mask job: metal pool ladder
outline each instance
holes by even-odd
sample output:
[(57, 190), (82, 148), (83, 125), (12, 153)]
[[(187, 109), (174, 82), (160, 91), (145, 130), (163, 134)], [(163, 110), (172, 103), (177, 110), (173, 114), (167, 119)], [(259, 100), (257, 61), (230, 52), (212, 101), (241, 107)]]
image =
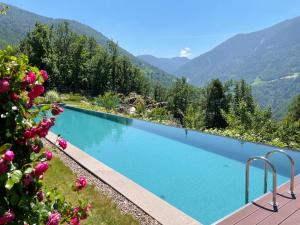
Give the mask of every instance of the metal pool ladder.
[[(283, 150), (279, 149), (278, 149), (271, 151), (266, 154), (265, 157), (265, 158), (269, 159), (269, 157), (275, 153), (277, 153), (285, 155), (289, 160), (291, 165), (290, 176), (290, 191), (288, 192), (294, 199), (296, 195), (296, 193), (294, 191), (294, 174), (295, 176), (294, 167), (294, 163), (295, 165), (293, 158), (289, 155)], [(268, 165), (269, 164), (265, 163), (265, 167), (264, 184), (264, 193), (268, 192), (267, 191), (267, 187), (268, 171)]]
[(246, 182), (245, 201), (246, 205), (249, 201), (249, 175), (250, 165), (252, 161), (261, 160), (265, 162), (264, 184), (264, 193), (268, 192), (267, 191), (268, 166), (269, 167), (270, 166), (272, 170), (273, 182), (273, 196), (272, 201), (270, 204), (275, 208), (273, 209), (277, 211), (278, 204), (276, 200), (277, 192), (277, 172), (275, 166), (270, 162), (269, 158), (272, 154), (277, 153), (283, 154), (284, 155), (290, 160), (291, 166), (290, 185), (290, 189), (289, 194), (291, 194), (292, 198), (295, 199), (296, 193), (295, 195), (294, 188), (294, 159), (283, 150), (274, 150), (269, 152), (264, 156), (258, 156), (252, 157), (247, 160), (246, 167)]

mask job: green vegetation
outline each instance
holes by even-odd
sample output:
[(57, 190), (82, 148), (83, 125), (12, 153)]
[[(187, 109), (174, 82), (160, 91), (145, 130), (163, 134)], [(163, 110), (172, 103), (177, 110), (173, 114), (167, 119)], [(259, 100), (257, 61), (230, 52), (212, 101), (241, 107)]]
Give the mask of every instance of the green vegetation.
[(60, 97), (58, 93), (59, 92), (57, 92), (53, 90), (49, 90), (51, 91), (47, 91), (47, 93), (45, 95), (45, 102), (49, 104), (50, 103), (56, 103), (60, 102)]
[(117, 107), (119, 103), (119, 96), (112, 92), (106, 92), (103, 96), (99, 96), (95, 101), (96, 105), (101, 106), (109, 110), (111, 110)]
[[(94, 186), (88, 185), (86, 189), (82, 190), (79, 194), (81, 199), (87, 202), (91, 202), (92, 204), (91, 216), (87, 220), (82, 222), (82, 224), (97, 225), (116, 225), (114, 224), (123, 225), (135, 225), (140, 224), (131, 216), (126, 214), (122, 214), (113, 202), (107, 197), (97, 191)], [(50, 189), (55, 188), (65, 196), (66, 200), (72, 202), (76, 202), (78, 198), (78, 193), (70, 192), (70, 188), (69, 181), (77, 178), (72, 172), (69, 167), (65, 166), (62, 161), (55, 157), (50, 164), (51, 169), (46, 173), (44, 179), (46, 190), (50, 188)], [(57, 176), (57, 174), (63, 174), (63, 176)]]
[(93, 39), (82, 35), (78, 35), (70, 30), (68, 24), (64, 23), (55, 28), (40, 24), (36, 24), (35, 29), (27, 35), (20, 45), (20, 51), (28, 55), (30, 63), (46, 70), (51, 74), (48, 84), (49, 88), (57, 90), (61, 92), (80, 92), (96, 96), (111, 90), (117, 92), (127, 94), (133, 91), (142, 94), (147, 95), (149, 91), (149, 82), (145, 77), (140, 69), (133, 65), (127, 57), (119, 54), (118, 45), (111, 41), (108, 44), (108, 50), (102, 47)]

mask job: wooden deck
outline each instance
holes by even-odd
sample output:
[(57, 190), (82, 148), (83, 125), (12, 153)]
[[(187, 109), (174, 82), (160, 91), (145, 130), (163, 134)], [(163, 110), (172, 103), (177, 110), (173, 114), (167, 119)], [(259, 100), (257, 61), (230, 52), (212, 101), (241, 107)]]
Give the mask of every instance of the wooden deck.
[(276, 213), (273, 208), (269, 203), (272, 199), (272, 194), (270, 193), (267, 194), (255, 201), (249, 204), (215, 224), (222, 225), (252, 225), (256, 224), (263, 225), (273, 225), (277, 224), (286, 225), (300, 225), (300, 174), (295, 179), (295, 193), (298, 194), (294, 200), (289, 193), (288, 195), (289, 187), (290, 183), (286, 183), (278, 188), (277, 193), (278, 210)]

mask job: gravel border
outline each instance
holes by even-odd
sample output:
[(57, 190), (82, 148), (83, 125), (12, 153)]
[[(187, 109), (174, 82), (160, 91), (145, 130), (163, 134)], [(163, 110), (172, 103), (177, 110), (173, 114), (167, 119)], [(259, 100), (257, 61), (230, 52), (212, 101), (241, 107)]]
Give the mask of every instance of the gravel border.
[(141, 225), (162, 225), (159, 222), (145, 212), (140, 208), (110, 186), (84, 168), (75, 161), (73, 159), (58, 148), (49, 141), (45, 139), (43, 142), (49, 148), (53, 147), (57, 150), (56, 154), (64, 164), (70, 168), (77, 176), (81, 175), (85, 177), (89, 183), (94, 185), (97, 191), (104, 195), (109, 197), (116, 204), (118, 209), (124, 214), (131, 214), (134, 218), (138, 220)]

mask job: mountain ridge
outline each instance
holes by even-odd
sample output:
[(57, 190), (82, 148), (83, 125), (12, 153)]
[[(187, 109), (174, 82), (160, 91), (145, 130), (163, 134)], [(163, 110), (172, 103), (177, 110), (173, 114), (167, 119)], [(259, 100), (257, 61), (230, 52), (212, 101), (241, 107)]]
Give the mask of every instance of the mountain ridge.
[(152, 55), (138, 55), (136, 57), (162, 70), (168, 72), (166, 73), (174, 74), (176, 70), (180, 68), (180, 67), (191, 60), (186, 57), (174, 57), (170, 58), (156, 57)]

